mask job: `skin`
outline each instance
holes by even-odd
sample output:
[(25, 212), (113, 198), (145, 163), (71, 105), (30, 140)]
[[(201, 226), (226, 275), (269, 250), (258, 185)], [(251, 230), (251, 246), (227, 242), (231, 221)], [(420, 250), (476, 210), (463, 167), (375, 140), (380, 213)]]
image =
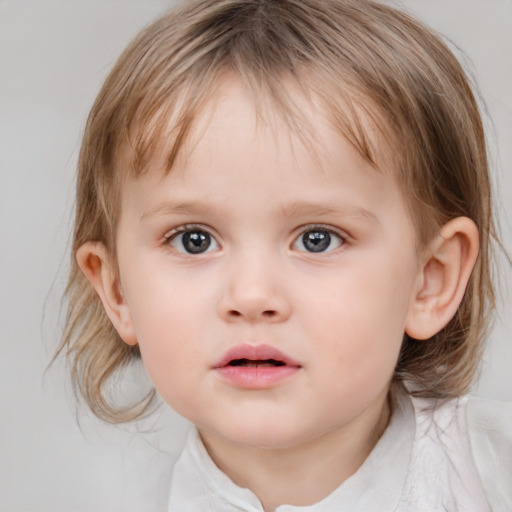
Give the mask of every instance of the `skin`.
[[(118, 271), (101, 244), (89, 243), (79, 250), (78, 262), (99, 293), (111, 320), (126, 343), (139, 344), (146, 369), (159, 393), (174, 409), (196, 425), (213, 460), (236, 484), (253, 489), (268, 512), (280, 504), (311, 505), (326, 496), (359, 468), (387, 426), (390, 415), (387, 395), (405, 331), (425, 340), (443, 327), (455, 312), (476, 257), (478, 234), (469, 219), (456, 219), (421, 255), (417, 252), (415, 231), (400, 189), (389, 170), (372, 168), (347, 141), (333, 131), (308, 103), (303, 106), (318, 141), (314, 157), (277, 118), (271, 124), (257, 123), (253, 103), (239, 82), (227, 81), (217, 95), (214, 107), (199, 120), (187, 147), (170, 173), (162, 173), (160, 161), (147, 173), (124, 184), (117, 239)], [(239, 343), (272, 345), (298, 363), (298, 371), (269, 388), (246, 390), (222, 379), (214, 367), (228, 350)], [(183, 230), (207, 233), (213, 238), (207, 252), (190, 255), (183, 244)], [(324, 252), (308, 252), (301, 235), (329, 230), (332, 242)]]

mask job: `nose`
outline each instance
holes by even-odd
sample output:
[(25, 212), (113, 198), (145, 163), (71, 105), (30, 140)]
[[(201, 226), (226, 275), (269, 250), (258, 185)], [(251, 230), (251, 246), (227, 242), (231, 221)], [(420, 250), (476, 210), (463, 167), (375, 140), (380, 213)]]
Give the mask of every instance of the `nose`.
[(239, 263), (223, 269), (225, 273), (224, 285), (224, 291), (219, 301), (218, 306), (219, 315), (227, 322), (246, 322), (255, 323), (259, 322), (276, 323), (286, 321), (291, 313), (291, 303), (285, 289), (283, 276), (275, 263), (266, 259), (253, 257), (240, 258)]

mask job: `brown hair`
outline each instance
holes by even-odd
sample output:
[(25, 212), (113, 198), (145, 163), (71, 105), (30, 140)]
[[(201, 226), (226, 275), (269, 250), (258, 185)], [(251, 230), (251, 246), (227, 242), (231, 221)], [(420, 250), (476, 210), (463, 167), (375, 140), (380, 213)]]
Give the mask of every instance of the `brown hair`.
[[(462, 67), (440, 37), (407, 14), (370, 0), (190, 0), (142, 31), (120, 57), (103, 86), (90, 113), (79, 157), (76, 213), (71, 270), (66, 293), (68, 304), (67, 325), (57, 354), (64, 352), (71, 359), (73, 383), (97, 416), (111, 422), (126, 421), (142, 414), (151, 402), (151, 393), (135, 406), (120, 410), (104, 396), (106, 386), (116, 372), (141, 356), (137, 348), (124, 344), (110, 323), (95, 292), (77, 266), (74, 255), (85, 241), (101, 241), (114, 254), (121, 181), (128, 175), (139, 175), (165, 140), (167, 169), (171, 167), (195, 120), (226, 72), (236, 76), (249, 88), (257, 105), (267, 101), (294, 127), (308, 127), (288, 93), (292, 84), (307, 96), (319, 99), (327, 118), (378, 169), (378, 155), (362, 120), (370, 118), (392, 151), (394, 168), (417, 228), (419, 241), (423, 245), (446, 221), (459, 216), (471, 217), (480, 230), (480, 255), (459, 310), (447, 327), (428, 341), (419, 343), (405, 336), (394, 379), (411, 381), (417, 396), (445, 398), (460, 395), (468, 389), (477, 370), (494, 300), (490, 268), (490, 243), (495, 234), (485, 141), (478, 107)], [(129, 161), (120, 166), (120, 157), (129, 147)]]

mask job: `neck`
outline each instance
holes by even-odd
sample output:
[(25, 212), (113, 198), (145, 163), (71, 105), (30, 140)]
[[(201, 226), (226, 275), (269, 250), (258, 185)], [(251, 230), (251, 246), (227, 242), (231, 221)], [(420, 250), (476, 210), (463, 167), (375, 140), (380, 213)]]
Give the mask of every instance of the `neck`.
[(279, 449), (268, 449), (254, 448), (235, 445), (207, 432), (200, 432), (206, 448), (216, 465), (238, 486), (250, 489), (260, 500), (266, 512), (273, 512), (278, 505), (311, 506), (327, 496), (358, 470), (372, 450), (386, 428), (390, 417), (390, 408), (386, 395), (379, 402), (364, 412), (355, 420), (318, 438), (291, 447)]

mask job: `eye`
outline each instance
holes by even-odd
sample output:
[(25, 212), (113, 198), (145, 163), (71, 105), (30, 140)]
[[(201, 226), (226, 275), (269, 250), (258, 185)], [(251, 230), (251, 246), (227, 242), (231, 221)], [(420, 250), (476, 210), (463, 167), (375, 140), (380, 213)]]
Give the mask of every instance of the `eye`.
[(168, 244), (178, 252), (190, 254), (200, 254), (213, 251), (219, 248), (219, 244), (208, 232), (201, 229), (183, 229), (171, 234), (168, 238)]
[(297, 250), (315, 253), (330, 252), (341, 246), (344, 242), (342, 236), (331, 230), (319, 227), (317, 228), (309, 229), (301, 234), (295, 241), (292, 247)]

